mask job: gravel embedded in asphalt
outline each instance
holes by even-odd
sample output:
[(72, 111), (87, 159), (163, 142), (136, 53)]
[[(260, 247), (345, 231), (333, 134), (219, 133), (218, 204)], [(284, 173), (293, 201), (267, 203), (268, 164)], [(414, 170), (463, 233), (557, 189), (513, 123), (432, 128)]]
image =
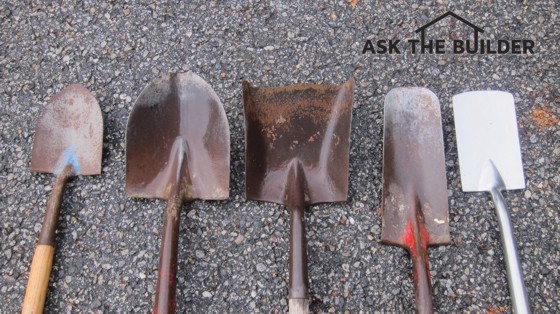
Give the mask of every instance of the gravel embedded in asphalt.
[[(410, 312), (415, 308), (410, 256), (404, 249), (380, 245), (383, 100), (389, 89), (400, 86), (424, 86), (437, 93), (442, 106), (452, 245), (428, 249), (435, 307), (438, 312), (511, 312), (511, 308), (497, 219), (488, 194), (461, 192), (451, 105), (451, 95), (478, 89), (497, 89), (511, 92), (515, 96), (527, 189), (504, 192), (510, 211), (530, 301), (536, 313), (560, 313), (560, 229), (560, 140), (560, 99), (558, 62), (560, 30), (558, 1), (495, 1), (491, 3), (460, 0), (382, 2), (358, 1), (355, 8), (346, 1), (307, 2), (303, 1), (174, 1), (168, 4), (149, 1), (72, 1), (68, 2), (36, 1), (29, 3), (11, 0), (0, 3), (0, 299), (2, 312), (11, 313), (20, 311), (31, 260), (53, 179), (51, 175), (30, 173), (29, 166), (36, 119), (49, 98), (70, 83), (81, 83), (97, 97), (104, 117), (104, 146), (101, 176), (77, 177), (66, 186), (59, 223), (56, 252), (45, 312), (149, 312), (153, 304), (164, 201), (126, 198), (124, 194), (124, 137), (128, 115), (138, 94), (153, 79), (164, 73), (193, 70), (211, 84), (224, 104), (231, 130), (231, 200), (216, 202), (198, 201), (182, 207), (179, 251), (178, 312), (263, 312), (287, 312), (289, 214), (281, 205), (244, 200), (244, 126), (241, 82), (245, 79), (260, 87), (305, 83), (340, 83), (354, 75), (356, 82), (351, 140), (349, 197), (346, 203), (316, 205), (306, 211), (312, 312)], [(530, 39), (536, 41), (535, 55), (481, 55), (361, 54), (366, 39), (417, 38), (414, 30), (450, 9), (485, 30), (481, 37), (495, 39)], [(447, 19), (430, 29), (432, 35), (451, 39), (469, 30)]]

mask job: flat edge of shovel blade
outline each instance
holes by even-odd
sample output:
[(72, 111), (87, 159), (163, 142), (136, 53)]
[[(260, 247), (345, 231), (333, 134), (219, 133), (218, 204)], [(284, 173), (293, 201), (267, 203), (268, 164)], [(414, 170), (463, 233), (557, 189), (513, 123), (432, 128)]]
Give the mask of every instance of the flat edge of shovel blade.
[(453, 106), (462, 190), (466, 192), (488, 191), (488, 185), (485, 181), (485, 168), (489, 161), (493, 163), (507, 190), (516, 189), (524, 189), (525, 185), (514, 98), (512, 94), (501, 91), (470, 91), (453, 96)]
[(412, 219), (419, 218), (428, 234), (427, 245), (438, 245), (450, 243), (449, 226), (449, 213), (440, 105), (437, 96), (428, 89), (416, 87), (405, 87), (392, 89), (386, 96), (384, 106), (384, 133), (382, 211), (382, 242), (408, 248), (410, 244), (405, 237), (405, 233)]
[(101, 167), (103, 136), (103, 120), (99, 105), (94, 95), (84, 87), (78, 84), (71, 84), (56, 94), (48, 101), (37, 121), (35, 132), (30, 169), (35, 172), (42, 172), (58, 174), (67, 165), (73, 165), (75, 175), (96, 175), (101, 173)]
[(180, 196), (185, 200), (203, 199), (208, 200), (221, 200), (229, 198), (230, 144), (230, 132), (226, 114), (222, 103), (212, 87), (199, 76), (191, 72), (185, 73), (169, 73), (150, 82), (137, 99), (129, 116), (126, 135), (126, 171), (125, 190), (128, 197), (169, 199), (172, 190), (178, 186)]
[(342, 84), (308, 84), (273, 87), (256, 87), (244, 80), (243, 85), (246, 149), (246, 198), (250, 200), (266, 201), (286, 205), (291, 184), (290, 169), (300, 169), (303, 182), (304, 203), (308, 205), (317, 203), (347, 201), (350, 135), (355, 80), (351, 78)]

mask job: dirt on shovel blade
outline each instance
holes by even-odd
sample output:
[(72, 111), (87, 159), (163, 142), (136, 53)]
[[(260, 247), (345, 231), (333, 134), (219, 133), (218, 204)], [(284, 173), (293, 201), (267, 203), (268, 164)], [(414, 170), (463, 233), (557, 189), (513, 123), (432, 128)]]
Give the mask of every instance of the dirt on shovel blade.
[(244, 91), (246, 130), (246, 199), (266, 201), (284, 204), (288, 182), (289, 165), (294, 162), (301, 166), (305, 178), (304, 191), (305, 205), (324, 202), (338, 202), (347, 200), (349, 149), (349, 139), (354, 80), (352, 79), (341, 85), (301, 85), (282, 87), (255, 87), (245, 81), (243, 85)]

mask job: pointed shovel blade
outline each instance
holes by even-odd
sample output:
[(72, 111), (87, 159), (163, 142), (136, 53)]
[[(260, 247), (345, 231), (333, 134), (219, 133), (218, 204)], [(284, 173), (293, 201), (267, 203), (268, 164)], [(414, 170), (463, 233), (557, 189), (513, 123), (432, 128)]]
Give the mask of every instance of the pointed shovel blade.
[(169, 74), (153, 81), (145, 88), (138, 98), (130, 114), (127, 128), (126, 141), (126, 192), (129, 197), (137, 197), (168, 199), (178, 186), (180, 198), (184, 200), (204, 199), (211, 200), (227, 199), (229, 195), (230, 134), (226, 115), (222, 103), (210, 85), (193, 72)]
[(406, 233), (412, 220), (418, 218), (427, 232), (426, 245), (446, 244), (450, 242), (449, 231), (447, 184), (446, 179), (440, 105), (436, 95), (424, 88), (397, 88), (390, 91), (385, 98), (384, 119), (383, 187), (382, 200), (383, 219), (382, 236), (383, 242), (411, 249), (412, 244), (407, 240)]
[[(513, 95), (507, 92), (495, 91), (472, 91), (453, 96), (453, 106), (462, 188), (464, 192), (483, 191), (488, 191), (495, 185), (503, 189), (525, 189), (525, 183), (523, 171)], [(493, 182), (501, 178), (501, 182)]]
[(30, 168), (35, 172), (43, 172), (57, 174), (64, 169), (66, 165), (72, 165), (75, 175), (93, 175), (101, 173), (101, 159), (103, 135), (103, 124), (101, 112), (97, 101), (93, 95), (85, 88), (78, 84), (74, 84), (67, 87), (55, 95), (46, 105), (37, 122)]

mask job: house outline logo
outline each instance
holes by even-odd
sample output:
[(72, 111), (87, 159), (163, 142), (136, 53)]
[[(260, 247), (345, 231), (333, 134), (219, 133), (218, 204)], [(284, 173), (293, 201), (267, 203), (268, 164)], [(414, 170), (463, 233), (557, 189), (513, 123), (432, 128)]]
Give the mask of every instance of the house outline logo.
[(425, 33), (426, 29), (435, 24), (448, 17), (449, 16), (453, 17), (464, 24), (470, 27), (474, 30), (474, 42), (478, 42), (479, 33), (484, 33), (484, 30), (463, 18), (451, 11), (447, 11), (447, 12), (443, 14), (431, 21), (427, 23), (415, 30), (415, 33), (420, 33), (421, 40), (420, 38), (421, 43), (425, 43)]
[[(401, 54), (401, 51), (410, 51), (411, 54), (486, 54), (490, 55), (495, 54), (535, 54), (535, 42), (528, 39), (515, 39), (511, 40), (503, 39), (496, 40), (484, 39), (480, 39), (480, 34), (485, 33), (483, 29), (451, 11), (447, 12), (428, 22), (415, 30), (416, 34), (420, 33), (420, 39), (410, 39), (403, 41), (394, 37), (391, 39), (366, 40), (361, 54), (371, 53), (372, 54)], [(448, 17), (452, 17), (466, 25), (474, 30), (474, 35), (473, 39), (455, 39), (450, 41), (442, 38), (430, 39), (426, 40), (426, 29)], [(403, 43), (408, 43), (408, 47), (402, 47)]]

